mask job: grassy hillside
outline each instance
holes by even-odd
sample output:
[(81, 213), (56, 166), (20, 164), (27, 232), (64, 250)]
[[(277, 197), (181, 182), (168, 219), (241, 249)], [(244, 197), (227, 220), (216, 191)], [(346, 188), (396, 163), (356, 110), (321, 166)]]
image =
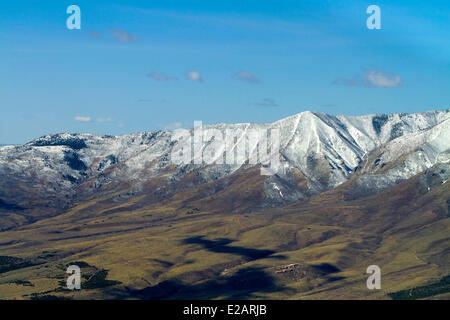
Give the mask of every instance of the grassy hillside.
[[(352, 187), (352, 181), (314, 198), (284, 207), (251, 209), (257, 207), (263, 196), (261, 176), (252, 172), (255, 168), (229, 179), (178, 192), (172, 198), (156, 201), (145, 193), (118, 200), (116, 193), (88, 200), (52, 216), (0, 233), (0, 299), (7, 299), (179, 299), (183, 298), (208, 299), (376, 299), (403, 298), (405, 290), (414, 290), (413, 298), (447, 298), (449, 285), (439, 285), (439, 290), (427, 290), (450, 274), (450, 248), (449, 182), (424, 192), (419, 186), (419, 175), (381, 194), (356, 200), (347, 200), (346, 194)], [(82, 290), (74, 292), (65, 289), (66, 266), (77, 262), (82, 270)], [(382, 289), (373, 291), (366, 288), (366, 268), (373, 264), (380, 266), (382, 273)]]

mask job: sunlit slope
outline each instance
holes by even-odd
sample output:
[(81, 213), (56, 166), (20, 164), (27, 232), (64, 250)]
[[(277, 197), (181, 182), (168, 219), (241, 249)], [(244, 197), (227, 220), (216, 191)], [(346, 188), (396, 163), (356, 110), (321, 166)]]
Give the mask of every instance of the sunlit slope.
[[(356, 180), (351, 180), (337, 188), (307, 200), (286, 206), (249, 212), (248, 207), (256, 206), (264, 182), (250, 169), (224, 181), (216, 181), (217, 186), (226, 183), (227, 187), (210, 194), (200, 188), (186, 190), (165, 201), (154, 203), (141, 194), (132, 196), (121, 202), (112, 201), (116, 195), (86, 201), (64, 212), (17, 229), (1, 232), (0, 255), (24, 259), (20, 261), (2, 260), (3, 271), (9, 266), (10, 270), (0, 273), (0, 297), (4, 299), (57, 298), (137, 298), (160, 299), (193, 298), (221, 299), (229, 298), (336, 299), (391, 298), (387, 294), (436, 282), (450, 273), (450, 256), (449, 183), (442, 180), (439, 175), (443, 169), (437, 166), (376, 195), (353, 200), (347, 196)], [(84, 275), (81, 292), (68, 292), (64, 286), (66, 265), (74, 262), (80, 264)], [(366, 267), (372, 264), (380, 266), (382, 273), (382, 289), (371, 291), (366, 288)], [(445, 297), (445, 291), (435, 297)]]
[[(226, 181), (234, 175), (254, 167), (250, 160), (256, 152), (256, 143), (248, 144), (243, 163), (220, 164), (200, 163), (177, 164), (172, 161), (172, 152), (185, 142), (173, 132), (157, 131), (136, 133), (119, 136), (103, 136), (88, 134), (59, 134), (43, 136), (24, 145), (0, 147), (0, 230), (6, 230), (58, 215), (80, 204), (106, 197), (106, 201), (123, 202), (138, 195), (146, 197), (146, 203), (160, 203), (193, 188), (202, 187), (202, 193), (208, 192), (212, 193), (227, 188), (227, 184), (218, 185), (216, 181)], [(252, 130), (258, 130), (266, 133), (277, 128), (280, 137), (279, 150), (280, 164), (276, 175), (264, 177), (263, 184), (257, 184), (258, 202), (255, 208), (248, 206), (249, 210), (264, 207), (278, 206), (303, 200), (337, 187), (358, 174), (363, 173), (353, 194), (358, 197), (379, 192), (413, 176), (439, 163), (449, 163), (450, 135), (449, 110), (407, 114), (348, 116), (336, 116), (306, 111), (272, 123), (262, 124), (249, 123), (204, 125), (203, 130), (211, 129), (223, 136), (230, 130), (236, 133), (239, 141), (245, 141)], [(205, 136), (201, 149), (204, 156), (213, 138)], [(273, 141), (269, 138), (268, 147), (274, 148)], [(230, 209), (219, 204), (218, 209)]]

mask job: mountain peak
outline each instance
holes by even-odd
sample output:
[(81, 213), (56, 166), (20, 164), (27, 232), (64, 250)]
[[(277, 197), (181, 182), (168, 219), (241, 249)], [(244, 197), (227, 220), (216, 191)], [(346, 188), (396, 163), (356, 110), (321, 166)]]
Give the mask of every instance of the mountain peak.
[[(346, 116), (305, 111), (269, 124), (230, 124), (208, 125), (204, 127), (218, 129), (222, 134), (228, 129), (241, 129), (239, 139), (244, 138), (250, 128), (266, 130), (278, 128), (280, 136), (279, 158), (280, 166), (275, 176), (264, 178), (268, 185), (264, 187), (268, 203), (274, 203), (299, 200), (336, 187), (353, 177), (361, 175), (365, 185), (371, 183), (379, 189), (408, 178), (438, 163), (448, 163), (450, 115), (448, 111), (432, 111), (423, 113), (405, 114)], [(28, 195), (22, 189), (32, 177), (39, 176), (42, 183), (36, 187), (43, 198), (54, 199), (55, 194), (66, 194), (68, 199), (94, 193), (101, 194), (125, 185), (134, 190), (142, 190), (143, 186), (157, 178), (167, 197), (180, 187), (179, 182), (188, 179), (185, 187), (224, 179), (254, 166), (250, 161), (250, 154), (256, 153), (256, 145), (249, 146), (242, 163), (230, 164), (207, 163), (203, 162), (177, 165), (171, 161), (172, 152), (183, 142), (174, 138), (174, 132), (152, 131), (115, 136), (64, 133), (43, 136), (22, 146), (0, 147), (0, 171), (6, 191), (0, 188), (0, 192), (23, 198)], [(201, 149), (203, 155), (213, 141), (213, 137), (205, 138)], [(273, 182), (278, 187), (277, 192), (273, 191)]]

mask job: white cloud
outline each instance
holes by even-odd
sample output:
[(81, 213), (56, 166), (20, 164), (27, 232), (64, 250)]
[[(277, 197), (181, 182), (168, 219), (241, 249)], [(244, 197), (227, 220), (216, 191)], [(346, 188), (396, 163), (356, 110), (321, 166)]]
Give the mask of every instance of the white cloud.
[(376, 87), (391, 87), (393, 88), (400, 87), (402, 83), (402, 78), (398, 75), (392, 75), (386, 74), (382, 71), (372, 70), (368, 70), (364, 75), (365, 78), (370, 85)]
[(380, 70), (370, 69), (372, 70), (365, 70), (363, 74), (359, 74), (355, 75), (351, 78), (347, 78), (341, 77), (337, 78), (333, 83), (334, 84), (349, 86), (355, 86), (374, 87), (397, 88), (402, 85), (402, 80), (401, 76), (397, 75), (388, 74)]
[(190, 80), (198, 82), (202, 82), (203, 80), (200, 74), (198, 73), (200, 72), (195, 71), (191, 71), (187, 73), (186, 78)]
[(75, 116), (74, 120), (80, 122), (89, 122), (91, 121), (91, 117), (85, 116)]
[(251, 73), (247, 71), (241, 71), (234, 74), (234, 77), (240, 80), (253, 83), (259, 83), (260, 81), (256, 76)]

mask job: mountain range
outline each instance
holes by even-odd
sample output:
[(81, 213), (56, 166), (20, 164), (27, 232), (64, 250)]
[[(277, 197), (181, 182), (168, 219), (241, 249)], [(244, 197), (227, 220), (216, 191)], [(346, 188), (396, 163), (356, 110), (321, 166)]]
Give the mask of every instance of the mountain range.
[[(375, 114), (359, 116), (335, 116), (307, 111), (272, 123), (262, 124), (249, 123), (204, 125), (203, 130), (212, 129), (225, 135), (228, 130), (234, 130), (244, 135), (252, 130), (279, 130), (279, 169), (272, 175), (260, 175), (262, 165), (250, 162), (257, 145), (251, 145), (242, 162), (234, 164), (196, 163), (174, 164), (170, 156), (184, 142), (172, 131), (143, 132), (118, 136), (64, 133), (44, 136), (23, 145), (0, 146), (0, 298), (149, 298), (154, 299), (191, 298), (275, 298), (290, 299), (391, 298), (402, 297), (403, 290), (416, 293), (411, 298), (448, 298), (449, 286), (446, 280), (450, 270), (450, 193), (448, 181), (450, 177), (450, 110), (409, 114)], [(65, 266), (74, 262), (81, 264), (85, 279), (85, 289), (75, 293), (64, 289)], [(368, 290), (365, 285), (366, 269), (371, 264), (379, 265), (383, 275), (383, 290)], [(202, 147), (203, 155), (215, 139), (205, 136)]]

